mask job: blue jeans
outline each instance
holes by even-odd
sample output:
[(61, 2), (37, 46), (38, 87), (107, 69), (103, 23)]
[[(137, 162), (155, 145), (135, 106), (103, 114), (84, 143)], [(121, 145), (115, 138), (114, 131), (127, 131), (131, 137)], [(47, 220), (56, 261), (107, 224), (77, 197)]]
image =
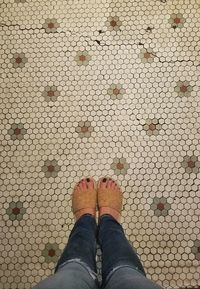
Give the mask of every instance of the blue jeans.
[[(33, 288), (36, 289), (95, 289), (99, 288), (106, 289), (161, 289), (163, 288), (148, 279), (147, 279), (144, 269), (136, 252), (129, 243), (125, 236), (122, 226), (110, 215), (103, 215), (99, 220), (98, 227), (95, 220), (90, 214), (85, 214), (76, 222), (72, 230), (67, 244), (55, 268), (55, 274), (42, 281)], [(96, 266), (96, 242), (99, 242), (102, 252), (102, 282), (101, 286), (98, 284)]]

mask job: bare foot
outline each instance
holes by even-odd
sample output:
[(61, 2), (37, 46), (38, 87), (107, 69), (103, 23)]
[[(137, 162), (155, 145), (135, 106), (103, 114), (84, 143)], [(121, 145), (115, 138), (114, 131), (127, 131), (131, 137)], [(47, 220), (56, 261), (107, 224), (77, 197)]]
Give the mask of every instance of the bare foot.
[(73, 192), (72, 203), (73, 212), (75, 216), (76, 220), (77, 220), (84, 214), (90, 214), (94, 216), (95, 218), (96, 214), (96, 203), (97, 195), (96, 188), (96, 184), (93, 178), (84, 178), (76, 184), (76, 185)]
[(122, 205), (122, 192), (120, 188), (116, 182), (110, 178), (103, 177), (105, 178), (100, 179), (98, 183), (98, 197), (99, 215), (100, 217), (105, 214), (109, 214), (111, 215), (118, 221), (120, 220)]

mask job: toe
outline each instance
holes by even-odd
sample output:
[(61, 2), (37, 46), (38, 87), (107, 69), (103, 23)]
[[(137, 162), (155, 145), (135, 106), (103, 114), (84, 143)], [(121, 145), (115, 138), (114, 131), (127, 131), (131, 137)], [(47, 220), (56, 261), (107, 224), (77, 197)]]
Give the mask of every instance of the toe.
[(99, 188), (101, 189), (105, 189), (107, 186), (107, 182), (108, 184), (109, 179), (105, 177), (104, 177), (100, 179), (99, 182)]
[(90, 189), (94, 189), (95, 187), (95, 182), (93, 178), (87, 177), (89, 178), (84, 178), (79, 181), (77, 185), (77, 189), (82, 190)]
[(107, 183), (107, 188), (112, 189), (113, 189), (113, 181), (110, 177)]
[(120, 188), (116, 181), (113, 180), (113, 179), (109, 179), (111, 180), (109, 185), (111, 186), (109, 187), (115, 191), (120, 191)]
[(87, 178), (86, 179), (86, 184), (87, 182), (88, 189), (94, 189), (95, 187), (95, 182), (93, 178), (89, 177)]
[(85, 179), (81, 179), (77, 184), (75, 188), (76, 189), (80, 191), (81, 190), (85, 190), (87, 188), (86, 181)]

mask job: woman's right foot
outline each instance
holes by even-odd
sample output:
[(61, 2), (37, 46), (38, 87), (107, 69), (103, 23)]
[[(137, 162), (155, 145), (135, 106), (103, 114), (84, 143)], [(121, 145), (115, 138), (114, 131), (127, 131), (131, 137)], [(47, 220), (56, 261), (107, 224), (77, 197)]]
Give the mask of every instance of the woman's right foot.
[(120, 188), (115, 181), (110, 178), (105, 177), (99, 180), (97, 189), (98, 191), (98, 197), (99, 217), (100, 217), (105, 214), (109, 214), (118, 221), (120, 220), (121, 213), (122, 207), (122, 192)]

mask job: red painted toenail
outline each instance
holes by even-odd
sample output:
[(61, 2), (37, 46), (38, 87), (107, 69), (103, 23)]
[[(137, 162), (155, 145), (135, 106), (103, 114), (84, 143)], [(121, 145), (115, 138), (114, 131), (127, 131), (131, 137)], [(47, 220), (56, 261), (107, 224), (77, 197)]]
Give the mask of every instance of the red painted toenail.
[(90, 182), (90, 178), (85, 179), (88, 181), (86, 182)]
[(103, 182), (106, 182), (107, 179), (105, 178), (104, 177)]

